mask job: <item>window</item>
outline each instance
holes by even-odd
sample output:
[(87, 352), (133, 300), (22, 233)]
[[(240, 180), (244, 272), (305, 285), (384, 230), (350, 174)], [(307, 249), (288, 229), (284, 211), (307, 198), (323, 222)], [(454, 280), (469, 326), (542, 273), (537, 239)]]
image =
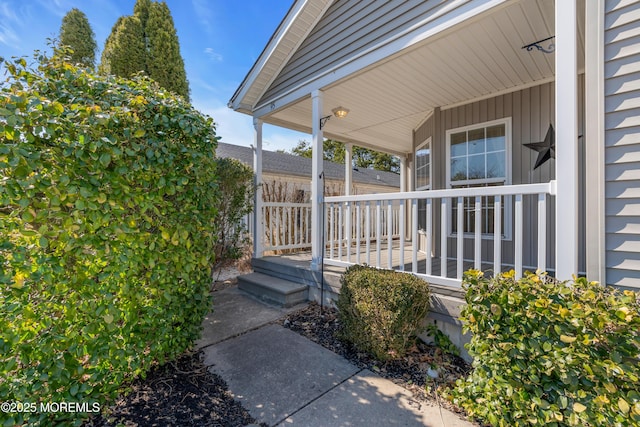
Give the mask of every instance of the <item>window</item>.
[[(429, 138), (415, 150), (415, 182), (416, 190), (429, 190), (431, 187), (431, 157), (430, 153), (431, 143), (431, 138)], [(426, 200), (418, 200), (418, 227), (421, 231), (426, 229)]]
[[(510, 146), (511, 120), (507, 119), (447, 131), (447, 180), (449, 188), (465, 188), (506, 185), (511, 183), (510, 168)], [(491, 235), (494, 231), (494, 197), (482, 197), (482, 233)], [(463, 221), (465, 234), (475, 232), (475, 199), (470, 197), (465, 199), (463, 203), (464, 215)], [(450, 231), (457, 234), (457, 204), (454, 200), (452, 208), (451, 223)], [(504, 207), (509, 204), (502, 203), (502, 226), (503, 234), (507, 235)]]

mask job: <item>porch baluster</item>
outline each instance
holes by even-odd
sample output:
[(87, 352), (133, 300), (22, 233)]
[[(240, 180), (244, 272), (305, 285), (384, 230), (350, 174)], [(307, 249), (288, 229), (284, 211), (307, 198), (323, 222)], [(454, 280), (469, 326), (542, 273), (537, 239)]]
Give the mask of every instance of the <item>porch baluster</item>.
[(371, 206), (369, 201), (366, 202), (365, 221), (365, 226), (366, 248), (366, 261), (367, 265), (371, 265), (370, 256), (371, 250), (370, 252), (371, 234)]
[(447, 220), (448, 214), (449, 198), (442, 198), (441, 201), (441, 266), (441, 276), (446, 278), (448, 274), (447, 257)]
[(338, 242), (339, 242), (338, 247), (338, 258), (341, 262), (342, 260), (343, 236), (343, 205), (342, 203), (338, 203)]
[(542, 193), (538, 195), (538, 259), (537, 268), (542, 272), (546, 271), (546, 231), (547, 227), (546, 208), (546, 194)]
[(382, 228), (381, 203), (381, 201), (377, 199), (376, 204), (376, 267), (381, 267), (381, 250)]
[(418, 270), (418, 199), (411, 199), (412, 203), (412, 272), (417, 274)]
[(481, 251), (482, 237), (481, 233), (482, 219), (482, 204), (480, 196), (475, 196), (475, 226), (474, 265), (474, 270), (481, 270)]
[(463, 254), (464, 246), (464, 219), (465, 215), (464, 210), (464, 197), (458, 197), (457, 200), (457, 257), (457, 271), (456, 276), (458, 279), (462, 279), (464, 258)]
[(431, 276), (432, 272), (432, 256), (431, 258), (432, 250), (432, 199), (430, 198), (426, 200), (426, 246), (425, 250), (426, 254), (426, 274)]
[(515, 197), (515, 237), (514, 241), (515, 247), (515, 258), (514, 262), (515, 266), (515, 271), (516, 279), (522, 278), (522, 261), (523, 251), (522, 247), (523, 241), (523, 211), (522, 194), (517, 194)]
[(501, 255), (502, 233), (502, 211), (501, 209), (502, 205), (501, 196), (497, 195), (494, 199), (494, 268), (493, 266), (495, 276), (501, 272)]
[(388, 201), (387, 212), (387, 234), (388, 232), (387, 238), (388, 260), (388, 264), (387, 268), (392, 270), (392, 249), (393, 223), (392, 218), (393, 214), (392, 209), (392, 201)]
[(399, 224), (399, 236), (400, 240), (399, 257), (399, 271), (405, 271), (404, 262), (405, 238), (405, 220), (404, 222), (405, 214), (405, 206), (406, 200), (400, 200), (399, 213), (398, 212)]
[(345, 232), (347, 241), (346, 252), (347, 262), (350, 263), (351, 261), (351, 247), (353, 230), (352, 229), (352, 219), (351, 202), (346, 202), (346, 213), (345, 211), (346, 218), (346, 223)]
[(356, 211), (355, 213), (356, 217), (356, 240), (355, 244), (356, 256), (356, 264), (360, 264), (360, 252), (361, 227), (361, 202), (356, 202), (354, 206)]

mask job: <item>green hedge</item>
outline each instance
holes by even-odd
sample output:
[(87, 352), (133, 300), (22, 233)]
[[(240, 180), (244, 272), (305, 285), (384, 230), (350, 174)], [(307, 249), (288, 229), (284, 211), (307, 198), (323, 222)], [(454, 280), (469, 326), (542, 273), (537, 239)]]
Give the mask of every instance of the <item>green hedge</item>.
[(356, 265), (349, 268), (341, 278), (342, 285), (337, 305), (342, 328), (341, 337), (363, 351), (369, 352), (381, 360), (387, 360), (403, 356), (415, 340), (417, 335), (424, 330), (423, 321), (429, 310), (430, 290), (427, 282), (411, 274)]
[(568, 282), (559, 282), (544, 275), (530, 274), (516, 281), (512, 272), (490, 279), (484, 278), (480, 272), (471, 271), (465, 275), (466, 305), (461, 315), (465, 329), (473, 334), (468, 350), (473, 357), (473, 371), (466, 380), (459, 380), (453, 394), (455, 403), (463, 407), (469, 414), (495, 426), (640, 426), (640, 295), (630, 291), (621, 291), (579, 278)]
[[(212, 225), (218, 199), (214, 153), (217, 141), (212, 120), (199, 114), (186, 102), (142, 77), (133, 81), (98, 76), (64, 62), (58, 54), (51, 59), (40, 57), (37, 70), (29, 68), (23, 58), (4, 63), (9, 75), (0, 92), (0, 337), (0, 402), (76, 402), (105, 404), (127, 380), (146, 371), (154, 361), (162, 362), (186, 350), (199, 335), (201, 322), (209, 307), (210, 268), (212, 264), (215, 229)], [(77, 413), (3, 413), (0, 424), (79, 423)]]

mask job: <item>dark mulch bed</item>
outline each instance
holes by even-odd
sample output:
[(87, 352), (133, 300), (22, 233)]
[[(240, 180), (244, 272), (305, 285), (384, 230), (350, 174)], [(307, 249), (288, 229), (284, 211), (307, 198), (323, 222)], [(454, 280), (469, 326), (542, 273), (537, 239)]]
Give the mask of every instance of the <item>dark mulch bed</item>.
[[(256, 422), (239, 402), (235, 401), (228, 391), (226, 383), (218, 376), (209, 372), (202, 362), (202, 352), (185, 354), (177, 360), (151, 370), (145, 379), (137, 379), (131, 386), (129, 392), (121, 396), (107, 410), (85, 422), (84, 427), (123, 426), (129, 427), (164, 426), (245, 426)], [(444, 352), (438, 347), (418, 342), (403, 359), (383, 363), (339, 340), (338, 333), (340, 326), (336, 310), (325, 307), (321, 314), (320, 306), (312, 302), (308, 307), (290, 314), (277, 322), (344, 357), (360, 368), (367, 368), (413, 392), (415, 399), (437, 403), (454, 411), (460, 411), (438, 396), (438, 391), (450, 386), (459, 378), (469, 372), (470, 366), (460, 358)], [(232, 280), (218, 282), (213, 292), (236, 284)], [(435, 379), (430, 377), (436, 370), (439, 376)]]
[(177, 360), (151, 370), (145, 380), (139, 379), (133, 383), (130, 392), (119, 398), (106, 412), (86, 422), (85, 427), (119, 426), (118, 425), (143, 427), (148, 426), (243, 426), (256, 422), (239, 402), (235, 401), (227, 389), (226, 383), (218, 376), (209, 372), (202, 362), (202, 353), (184, 355)]
[[(460, 410), (439, 396), (440, 392), (447, 388), (452, 387), (457, 379), (467, 375), (471, 366), (459, 357), (445, 352), (437, 346), (426, 344), (420, 340), (413, 346), (405, 357), (393, 361), (381, 362), (367, 354), (359, 351), (352, 346), (338, 339), (338, 334), (340, 327), (337, 310), (325, 307), (322, 311), (318, 304), (311, 303), (308, 307), (288, 315), (282, 322), (283, 325), (347, 359), (358, 367), (369, 369), (403, 387), (412, 392), (417, 399), (441, 404), (448, 409), (460, 413)], [(432, 378), (429, 374), (435, 376), (437, 371), (437, 378)]]

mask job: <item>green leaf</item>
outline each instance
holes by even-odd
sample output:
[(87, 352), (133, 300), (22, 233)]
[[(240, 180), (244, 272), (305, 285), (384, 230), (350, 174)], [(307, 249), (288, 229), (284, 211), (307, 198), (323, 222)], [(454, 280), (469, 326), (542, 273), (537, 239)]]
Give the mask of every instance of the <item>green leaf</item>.
[(630, 406), (626, 400), (621, 397), (618, 400), (618, 408), (625, 414), (627, 414), (630, 410), (631, 409)]
[(588, 408), (579, 402), (574, 402), (573, 406), (573, 410), (577, 413), (581, 413), (585, 411)]
[(143, 137), (144, 136), (146, 132), (145, 129), (137, 129), (134, 133), (134, 137), (139, 138)]
[(111, 155), (107, 153), (105, 153), (100, 156), (99, 160), (103, 167), (108, 167), (111, 162)]

